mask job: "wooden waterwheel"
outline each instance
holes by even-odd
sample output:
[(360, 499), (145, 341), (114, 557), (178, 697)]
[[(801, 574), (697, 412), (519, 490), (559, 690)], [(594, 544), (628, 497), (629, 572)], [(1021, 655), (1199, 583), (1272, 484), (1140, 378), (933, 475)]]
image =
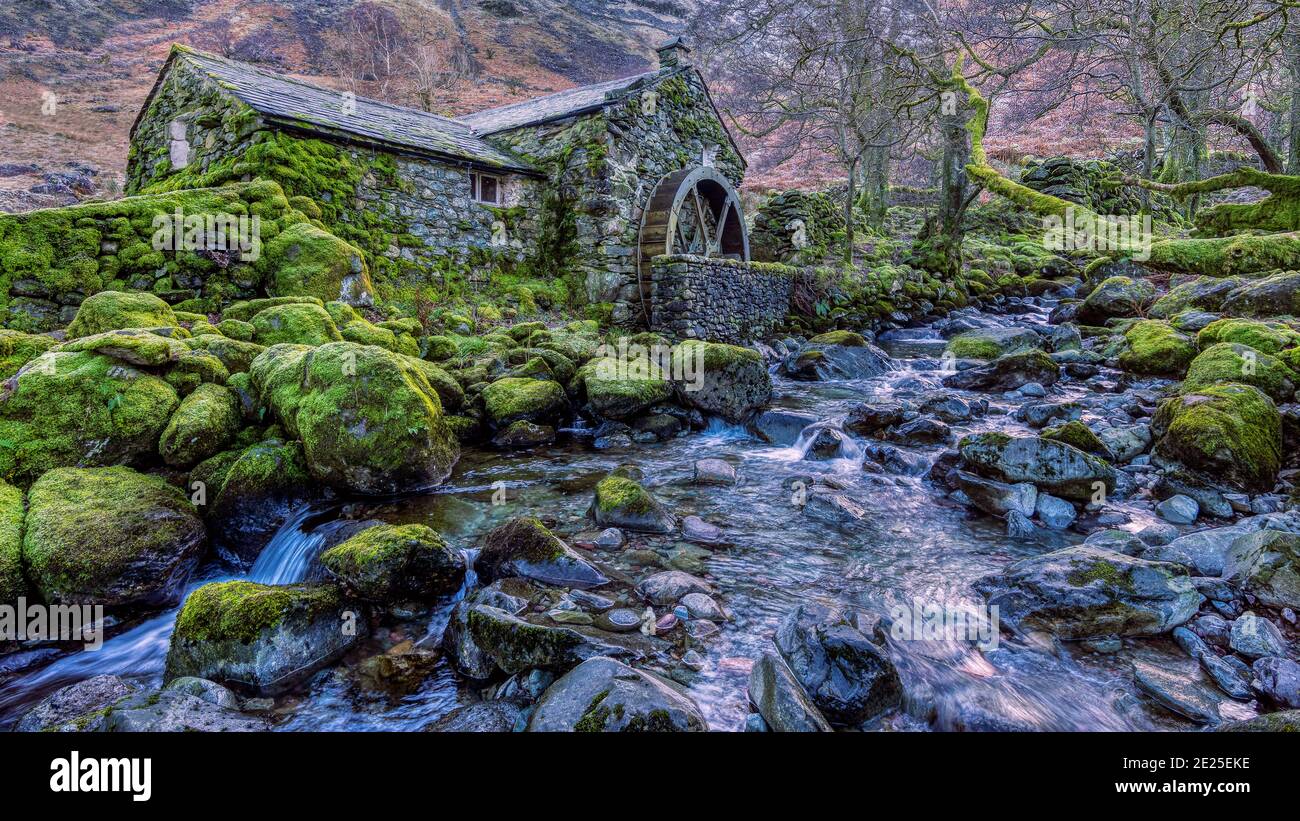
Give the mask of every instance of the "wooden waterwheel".
[(638, 274), (643, 309), (648, 322), (651, 287), (651, 260), (657, 255), (688, 255), (749, 261), (749, 244), (739, 196), (728, 180), (716, 168), (699, 166), (672, 172), (662, 178), (653, 191), (643, 213), (639, 239)]

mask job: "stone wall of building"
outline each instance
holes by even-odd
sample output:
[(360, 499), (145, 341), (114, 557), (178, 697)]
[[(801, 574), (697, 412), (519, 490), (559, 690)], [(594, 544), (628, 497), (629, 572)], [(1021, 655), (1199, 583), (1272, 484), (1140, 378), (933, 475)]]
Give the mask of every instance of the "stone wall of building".
[(649, 310), (650, 329), (678, 339), (694, 338), (737, 343), (763, 339), (784, 323), (789, 311), (795, 269), (789, 266), (682, 255), (655, 257), (652, 262), (652, 283)]
[(632, 326), (641, 320), (637, 265), (639, 234), (643, 210), (658, 182), (669, 173), (685, 167), (712, 164), (737, 187), (743, 178), (745, 163), (732, 144), (697, 72), (689, 67), (665, 69), (619, 101), (597, 112), (493, 135), (488, 139), (550, 170), (564, 207), (572, 214), (574, 241), (566, 263), (584, 280), (589, 301), (613, 304), (613, 321)]
[(271, 125), (205, 75), (177, 60), (136, 128), (128, 163), (128, 194), (217, 186), (259, 177), (279, 182), (295, 207), (320, 220), (326, 228), (362, 250), (375, 278), (387, 282), (418, 282), (454, 272), (472, 279), (484, 279), (501, 264), (523, 262), (538, 245), (540, 203), (546, 180), (519, 175), (502, 175), (505, 203), (493, 207), (470, 199), (470, 169), (464, 165), (287, 133)]

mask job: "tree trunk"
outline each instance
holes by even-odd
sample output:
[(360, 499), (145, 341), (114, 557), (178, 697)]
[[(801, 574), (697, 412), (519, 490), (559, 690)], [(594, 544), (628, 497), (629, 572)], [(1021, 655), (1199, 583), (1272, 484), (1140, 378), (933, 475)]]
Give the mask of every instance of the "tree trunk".
[(1288, 139), (1287, 173), (1300, 176), (1300, 34), (1293, 31), (1288, 41), (1288, 60), (1291, 79)]
[(938, 271), (953, 280), (960, 275), (962, 263), (962, 222), (968, 194), (966, 166), (970, 159), (969, 133), (966, 126), (971, 110), (965, 105), (956, 105), (952, 113), (940, 115), (940, 128), (943, 148), (939, 208), (930, 233), (931, 256)]
[(854, 217), (855, 203), (857, 194), (856, 187), (860, 159), (856, 158), (849, 164), (848, 175), (848, 185), (844, 207), (845, 231), (845, 242), (843, 252), (843, 258), (846, 263), (852, 264), (854, 257), (855, 235), (856, 229)]
[(858, 200), (860, 208), (864, 213), (867, 224), (876, 229), (882, 228), (888, 207), (889, 150), (887, 146), (869, 148), (863, 165), (862, 182), (862, 190)]

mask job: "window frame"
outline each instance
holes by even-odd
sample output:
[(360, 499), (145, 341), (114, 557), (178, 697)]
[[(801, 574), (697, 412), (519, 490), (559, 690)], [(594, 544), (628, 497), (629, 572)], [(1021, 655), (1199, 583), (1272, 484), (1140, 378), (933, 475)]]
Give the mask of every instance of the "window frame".
[[(504, 178), (500, 176), (483, 172), (474, 171), (470, 173), (471, 181), (471, 200), (480, 204), (494, 206), (501, 206), (504, 202)], [(482, 182), (484, 178), (492, 180), (495, 184), (495, 199), (490, 200), (482, 198)]]

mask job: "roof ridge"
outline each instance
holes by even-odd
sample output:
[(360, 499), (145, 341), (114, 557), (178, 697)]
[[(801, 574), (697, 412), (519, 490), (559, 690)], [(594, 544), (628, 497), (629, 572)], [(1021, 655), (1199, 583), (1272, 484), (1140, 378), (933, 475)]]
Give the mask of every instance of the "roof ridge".
[(184, 53), (251, 70), (257, 73), (271, 76), (277, 80), (303, 86), (318, 91), (342, 96), (351, 93), (356, 100), (398, 111), (407, 112), (463, 127), (468, 129), (469, 125), (456, 118), (448, 117), (416, 108), (397, 104), (346, 91), (341, 91), (294, 77), (289, 74), (272, 71), (257, 64), (236, 60), (207, 52), (180, 44), (175, 44), (176, 48)]

